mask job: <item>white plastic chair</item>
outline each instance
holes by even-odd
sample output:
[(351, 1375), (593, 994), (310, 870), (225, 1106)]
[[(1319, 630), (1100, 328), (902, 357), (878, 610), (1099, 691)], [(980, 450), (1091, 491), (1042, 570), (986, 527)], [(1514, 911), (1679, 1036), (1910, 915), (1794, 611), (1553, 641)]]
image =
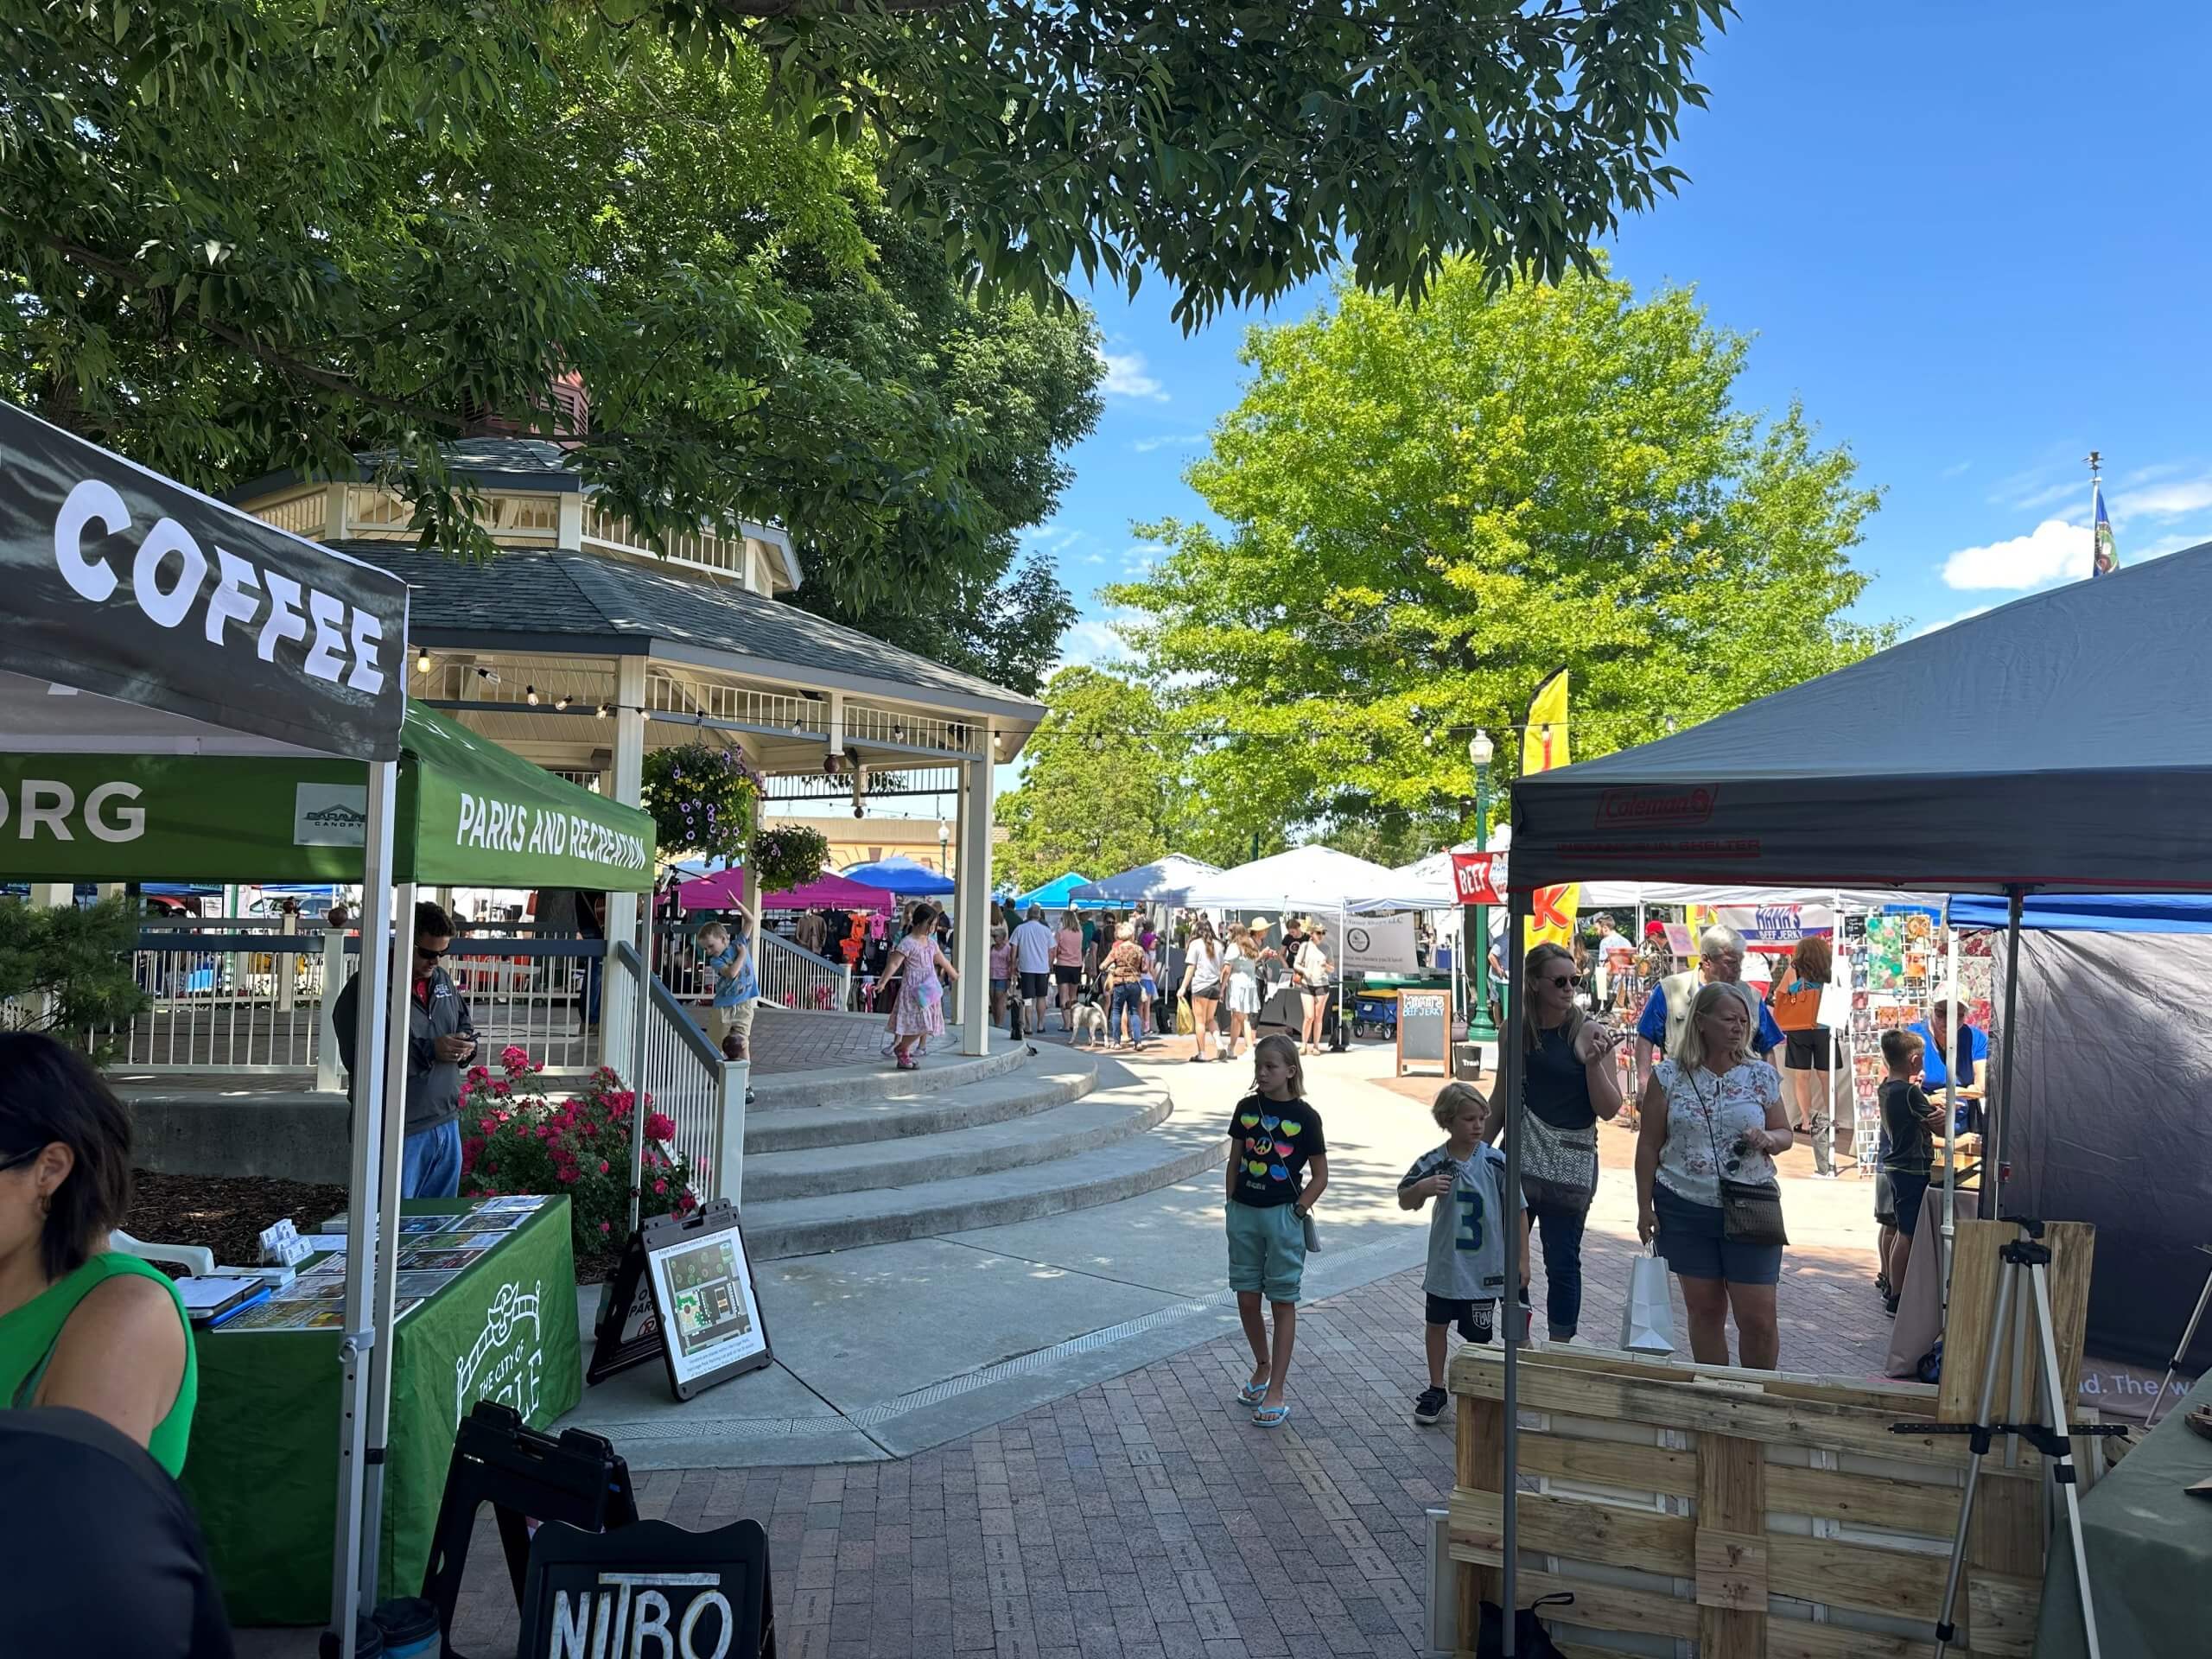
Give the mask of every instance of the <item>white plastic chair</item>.
[(132, 1255), (143, 1259), (181, 1266), (188, 1276), (212, 1274), (216, 1267), (213, 1252), (206, 1247), (143, 1242), (119, 1229), (111, 1231), (108, 1246), (111, 1251)]

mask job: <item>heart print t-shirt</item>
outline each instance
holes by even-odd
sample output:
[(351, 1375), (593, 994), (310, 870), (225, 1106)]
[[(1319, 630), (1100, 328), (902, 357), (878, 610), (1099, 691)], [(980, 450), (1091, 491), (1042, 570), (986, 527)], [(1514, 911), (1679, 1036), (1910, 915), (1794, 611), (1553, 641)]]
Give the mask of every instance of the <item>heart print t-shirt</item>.
[(1310, 1158), (1326, 1155), (1321, 1116), (1306, 1100), (1270, 1101), (1255, 1092), (1235, 1107), (1229, 1128), (1238, 1175), (1232, 1196), (1239, 1202), (1256, 1207), (1271, 1207), (1293, 1203), (1302, 1189), (1304, 1166)]

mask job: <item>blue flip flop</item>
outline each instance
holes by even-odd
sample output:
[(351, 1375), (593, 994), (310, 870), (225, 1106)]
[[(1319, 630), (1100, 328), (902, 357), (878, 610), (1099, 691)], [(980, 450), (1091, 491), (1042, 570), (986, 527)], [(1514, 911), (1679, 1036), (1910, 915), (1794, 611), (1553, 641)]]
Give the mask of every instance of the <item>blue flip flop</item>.
[(1238, 1398), (1241, 1403), (1256, 1408), (1265, 1397), (1267, 1383), (1244, 1385), (1238, 1389)]
[(1268, 1428), (1278, 1428), (1284, 1425), (1290, 1413), (1290, 1406), (1287, 1403), (1273, 1408), (1262, 1407), (1254, 1412), (1252, 1421), (1258, 1426)]

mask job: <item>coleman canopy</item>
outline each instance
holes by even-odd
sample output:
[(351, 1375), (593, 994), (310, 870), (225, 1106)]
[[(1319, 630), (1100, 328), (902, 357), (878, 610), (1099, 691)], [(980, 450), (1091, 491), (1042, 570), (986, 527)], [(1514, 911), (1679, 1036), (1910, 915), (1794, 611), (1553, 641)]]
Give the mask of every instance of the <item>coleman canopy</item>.
[[(124, 880), (155, 877), (220, 881), (359, 882), (363, 879), (367, 789), (360, 765), (303, 757), (114, 753), (0, 754), (0, 878), (36, 880)], [(395, 880), (436, 886), (564, 887), (601, 891), (644, 890), (652, 885), (655, 834), (650, 816), (576, 787), (417, 703), (407, 703), (399, 740), (401, 763), (395, 819)]]
[(861, 885), (903, 896), (951, 894), (956, 887), (955, 880), (905, 856), (894, 856), (875, 861), (849, 867), (842, 873), (845, 878)]
[(1187, 889), (1198, 880), (1221, 874), (1219, 867), (1173, 852), (1154, 861), (1076, 888), (1071, 895), (1071, 903), (1084, 908), (1155, 902), (1172, 906), (1182, 906)]
[(1767, 887), (1828, 886), (1994, 892), (2012, 887), (2168, 893), (2212, 889), (2203, 828), (2212, 818), (2212, 705), (2201, 674), (2204, 620), (2212, 613), (2212, 543), (2012, 602), (1647, 745), (1519, 779), (1514, 786), (1514, 887), (1621, 877)]
[(1076, 873), (1069, 873), (1028, 892), (1017, 895), (1011, 902), (1024, 911), (1033, 906), (1055, 910), (1065, 909), (1069, 905), (1073, 893), (1088, 884), (1088, 878)]
[(1351, 902), (1388, 893), (1396, 883), (1394, 873), (1387, 868), (1318, 843), (1311, 843), (1193, 881), (1181, 901), (1187, 907), (1236, 911), (1319, 909), (1340, 911)]

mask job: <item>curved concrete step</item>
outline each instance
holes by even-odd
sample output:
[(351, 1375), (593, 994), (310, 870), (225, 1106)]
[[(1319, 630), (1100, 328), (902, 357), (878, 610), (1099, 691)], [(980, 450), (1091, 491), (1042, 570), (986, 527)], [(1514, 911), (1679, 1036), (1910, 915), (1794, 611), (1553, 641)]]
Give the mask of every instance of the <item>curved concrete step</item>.
[[(753, 1080), (754, 1098), (749, 1115), (810, 1109), (868, 1099), (909, 1100), (989, 1081), (1020, 1065), (1026, 1058), (1023, 1048), (1009, 1046), (979, 1058), (952, 1054), (925, 1059), (917, 1071), (900, 1072), (887, 1060), (876, 1063), (762, 1074)], [(851, 1016), (794, 1016), (798, 1017), (847, 1018)]]
[(865, 1098), (853, 1103), (761, 1112), (757, 1101), (747, 1116), (746, 1146), (748, 1160), (806, 1148), (828, 1147), (946, 1133), (1018, 1119), (1083, 1098), (1090, 1092), (1097, 1079), (1095, 1065), (1069, 1057), (1044, 1055), (1036, 1061), (958, 1090), (940, 1090), (911, 1098)]
[[(992, 1226), (1109, 1204), (1186, 1179), (1225, 1160), (1228, 1145), (1217, 1122), (1170, 1116), (1155, 1128), (1079, 1155), (1031, 1166), (900, 1187), (756, 1202), (751, 1188), (755, 1166), (748, 1163), (744, 1219), (749, 1253), (759, 1261), (802, 1255)], [(1165, 1092), (1141, 1086), (1100, 1091), (1099, 1099)]]
[(963, 1177), (1024, 1169), (1065, 1158), (1089, 1158), (1099, 1149), (1155, 1128), (1170, 1115), (1170, 1101), (1158, 1090), (1123, 1089), (1089, 1096), (1002, 1122), (981, 1124), (940, 1134), (865, 1144), (831, 1146), (762, 1154), (748, 1152), (744, 1179), (748, 1200), (757, 1203), (873, 1191), (912, 1189)]

